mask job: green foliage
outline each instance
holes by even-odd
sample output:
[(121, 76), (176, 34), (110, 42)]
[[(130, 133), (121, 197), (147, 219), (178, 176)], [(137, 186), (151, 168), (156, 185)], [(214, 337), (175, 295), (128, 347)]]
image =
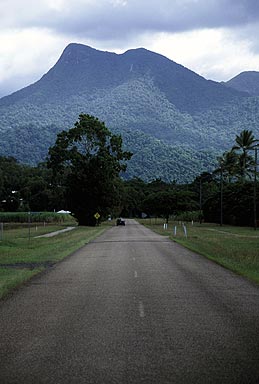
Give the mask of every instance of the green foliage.
[(198, 210), (199, 211), (195, 210), (197, 211), (188, 211), (182, 212), (178, 214), (175, 216), (174, 217), (175, 220), (185, 222), (199, 222), (200, 220), (200, 211)]
[(229, 181), (229, 182), (236, 178), (237, 174), (239, 173), (240, 169), (239, 164), (240, 166), (239, 158), (238, 154), (232, 149), (229, 151), (225, 151), (221, 157), (218, 157), (218, 168), (215, 169), (214, 172), (215, 175), (220, 175), (220, 177), (224, 179)]
[(193, 199), (193, 195), (191, 192), (187, 191), (167, 190), (156, 192), (157, 193), (151, 193), (143, 202), (143, 206), (144, 212), (146, 212), (150, 215), (163, 216), (168, 220), (169, 216), (172, 214), (176, 215), (180, 213), (180, 212), (191, 211), (198, 207)]
[[(3, 241), (0, 241), (0, 299), (14, 288), (26, 281), (34, 275), (46, 269), (84, 245), (91, 240), (102, 233), (107, 227), (103, 226), (99, 226), (94, 228), (86, 227), (77, 228), (70, 232), (69, 236), (66, 234), (60, 234), (57, 236), (46, 238), (32, 238), (28, 242), (28, 231), (26, 228), (26, 235), (23, 229), (15, 230), (5, 230)], [(15, 237), (13, 233), (15, 231)]]
[[(205, 224), (200, 225), (196, 223), (193, 225), (187, 225), (187, 238), (177, 222), (173, 221), (169, 221), (168, 230), (163, 230), (162, 223), (157, 220), (153, 221), (148, 220), (143, 223), (162, 235), (170, 236), (171, 239), (181, 244), (195, 252), (200, 254), (239, 274), (259, 283), (259, 264), (258, 241), (258, 233), (249, 228), (225, 226), (222, 228), (217, 225)], [(177, 234), (173, 235), (172, 228), (177, 224)]]
[(17, 160), (11, 157), (0, 157), (0, 211), (50, 211), (64, 209), (66, 209), (61, 189), (59, 188), (54, 189), (51, 183), (51, 172), (46, 168), (44, 164), (40, 164), (36, 167), (27, 166), (19, 163)]
[(249, 153), (249, 151), (253, 150), (259, 141), (255, 139), (255, 138), (252, 131), (247, 130), (243, 130), (240, 134), (241, 135), (236, 135), (235, 144), (232, 149), (234, 151), (239, 151), (241, 152), (238, 157), (237, 167), (239, 170), (240, 177), (241, 176), (243, 180), (247, 174), (249, 175), (251, 171), (251, 166), (255, 165), (254, 164), (253, 158)]
[(58, 223), (62, 223), (66, 221), (67, 221), (71, 222), (73, 219), (70, 214), (61, 214), (53, 212), (0, 212), (0, 222), (7, 223), (26, 223), (31, 222), (31, 223), (35, 222)]
[[(254, 186), (253, 182), (245, 182), (241, 181), (243, 182), (228, 183), (224, 185), (223, 206), (223, 220), (224, 224), (236, 225), (243, 226), (253, 226), (254, 220), (253, 206)], [(218, 192), (214, 194), (204, 203), (203, 208), (204, 217), (205, 221), (209, 222), (213, 222), (220, 223), (220, 192), (218, 188)], [(259, 186), (257, 183), (257, 197), (259, 192)], [(257, 213), (259, 208), (259, 204), (257, 204)]]
[(123, 192), (121, 202), (121, 216), (126, 217), (137, 217), (141, 216), (142, 208), (142, 203), (147, 193), (147, 185), (144, 181), (139, 178), (135, 178), (123, 182), (123, 187), (124, 185)]
[(110, 213), (113, 207), (120, 201), (121, 183), (119, 176), (120, 172), (126, 170), (126, 165), (125, 161), (130, 159), (132, 153), (122, 150), (122, 140), (120, 136), (112, 135), (105, 125), (93, 116), (81, 114), (79, 119), (69, 131), (63, 131), (57, 135), (56, 144), (49, 149), (49, 154), (48, 165), (53, 171), (53, 183), (61, 184), (66, 192), (66, 197), (69, 208), (74, 214), (80, 225), (96, 225), (96, 220), (94, 216), (97, 212), (103, 217)]
[[(127, 179), (123, 181), (119, 176), (123, 171), (124, 177), (129, 176), (125, 170), (124, 155), (128, 159), (131, 155), (122, 149), (122, 140), (120, 136), (113, 135), (98, 119), (88, 115), (80, 115), (80, 119), (70, 131), (64, 131), (59, 134), (55, 146), (50, 148), (49, 165), (52, 169), (47, 169), (43, 163), (34, 168), (20, 164), (13, 158), (0, 158), (0, 192), (2, 212), (12, 204), (13, 211), (21, 211), (26, 204), (28, 211), (53, 210), (53, 206), (72, 211), (81, 223), (96, 224), (94, 213), (99, 212), (103, 218), (110, 214), (114, 216), (121, 215), (125, 217), (141, 217), (143, 212), (149, 215), (163, 216), (167, 218), (171, 215), (186, 220), (198, 212), (200, 219), (203, 210), (203, 217), (205, 221), (220, 222), (223, 210), (223, 224), (254, 225), (254, 191), (255, 183), (242, 176), (239, 158), (243, 155), (242, 151), (233, 150), (225, 152), (219, 159), (219, 166), (212, 172), (203, 172), (191, 183), (181, 184), (176, 180), (172, 182), (167, 182), (160, 178), (147, 182), (139, 178)], [(28, 221), (28, 213), (24, 213), (24, 219), (13, 213), (13, 221)], [(246, 165), (250, 171), (255, 171), (254, 159), (252, 163), (247, 161)], [(41, 214), (39, 219), (31, 215), (31, 220), (49, 221)], [(251, 132), (252, 144), (257, 142)], [(143, 164), (152, 160), (145, 157)], [(9, 213), (3, 221), (9, 221)], [(257, 182), (256, 191), (258, 197), (258, 186)], [(195, 167), (195, 158), (192, 165)]]
[(34, 166), (46, 158), (49, 147), (54, 145), (57, 133), (70, 127), (82, 111), (100, 118), (114, 134), (121, 134), (125, 150), (131, 151), (134, 155), (128, 165), (127, 172), (122, 176), (126, 178), (139, 177), (148, 182), (158, 177), (168, 182), (176, 181), (182, 183), (189, 182), (204, 170), (210, 171), (216, 166), (216, 157), (229, 148), (237, 133), (243, 129), (252, 129), (256, 136), (259, 132), (258, 122), (259, 118), (258, 98), (247, 97), (220, 84), (208, 81), (183, 67), (161, 56), (145, 50), (131, 50), (121, 56), (97, 51), (83, 45), (73, 44), (68, 46), (58, 63), (38, 82), (22, 90), (0, 100), (0, 111), (1, 115), (0, 130), (1, 137), (0, 154), (7, 156), (14, 156), (17, 160)]
[(255, 71), (246, 71), (239, 74), (230, 80), (225, 83), (228, 86), (235, 89), (240, 91), (249, 93), (251, 95), (258, 96), (259, 94), (259, 72)]

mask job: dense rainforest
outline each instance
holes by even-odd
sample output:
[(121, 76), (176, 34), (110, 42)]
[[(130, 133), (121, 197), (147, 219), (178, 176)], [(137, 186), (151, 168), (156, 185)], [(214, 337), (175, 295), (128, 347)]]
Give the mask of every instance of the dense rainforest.
[[(127, 180), (121, 178), (116, 178), (116, 187), (119, 192), (116, 196), (116, 201), (101, 219), (105, 219), (108, 216), (141, 217), (158, 216), (167, 219), (171, 216), (185, 220), (198, 220), (223, 224), (246, 225), (257, 225), (257, 221), (259, 184), (257, 180), (257, 148), (258, 142), (251, 131), (244, 130), (237, 136), (231, 148), (218, 158), (217, 165), (212, 172), (203, 172), (190, 183), (165, 182), (160, 177), (147, 183), (138, 177)], [(53, 167), (48, 166), (47, 162), (32, 166), (22, 164), (12, 157), (0, 157), (0, 211), (57, 211), (62, 209), (67, 210), (70, 206), (62, 181), (54, 182), (55, 171)], [(97, 205), (94, 209), (101, 209)], [(62, 177), (67, 177), (65, 172)]]
[(144, 49), (133, 49), (119, 55), (112, 53), (99, 51), (81, 44), (70, 44), (65, 49), (57, 63), (37, 82), (8, 96), (0, 98), (0, 136), (0, 156), (12, 156), (22, 163), (35, 166), (46, 159), (49, 147), (53, 145), (57, 134), (61, 131), (70, 129), (78, 115), (82, 112), (99, 117), (114, 135), (122, 135), (124, 150), (134, 153), (122, 178), (129, 180), (136, 176), (147, 182), (159, 178), (168, 183), (189, 183), (202, 172), (212, 172), (217, 164), (217, 157), (229, 148), (235, 139), (235, 135), (243, 129), (252, 130), (257, 137), (259, 133), (259, 98), (256, 92), (250, 94), (242, 89), (233, 89), (230, 84), (223, 84), (207, 80), (197, 74), (165, 57)]

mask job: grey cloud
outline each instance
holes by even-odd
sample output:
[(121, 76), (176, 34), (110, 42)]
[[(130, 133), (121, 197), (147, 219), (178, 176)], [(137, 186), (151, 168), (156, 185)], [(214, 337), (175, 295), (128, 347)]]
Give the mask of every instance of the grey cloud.
[(254, 53), (258, 53), (259, 51), (259, 42), (258, 38), (259, 28), (259, 17), (257, 21), (258, 22), (251, 24), (249, 24), (241, 28), (234, 30), (235, 36), (235, 40), (238, 41), (246, 40), (248, 43), (250, 52)]
[(226, 27), (236, 27), (245, 26), (253, 23), (257, 21), (259, 17), (259, 4), (258, 0), (150, 0), (130, 0), (122, 2), (117, 2), (105, 0), (99, 0), (98, 4), (69, 2), (60, 12), (50, 10), (33, 18), (24, 19), (23, 23), (33, 26), (49, 27), (59, 33), (66, 34), (71, 34), (94, 39), (126, 39), (133, 35), (148, 32), (177, 32), (195, 29), (205, 28)]
[[(226, 45), (232, 41), (237, 46), (245, 45), (251, 53), (259, 52), (259, 44), (257, 40), (259, 28), (259, 0), (97, 0), (54, 0), (50, 8), (51, 0), (7, 0), (0, 0), (0, 15), (1, 19), (0, 32), (2, 31), (2, 47), (8, 39), (8, 33), (14, 30), (16, 34), (23, 28), (48, 28), (47, 34), (58, 37), (60, 41), (57, 45), (57, 60), (60, 53), (61, 40), (65, 44), (72, 41), (86, 43), (93, 45), (105, 47), (112, 47), (112, 50), (132, 46), (139, 46), (138, 39), (142, 43), (144, 34), (144, 41), (154, 38), (153, 32), (181, 32), (207, 28), (213, 28), (228, 27), (229, 36), (224, 32), (226, 39)], [(26, 85), (32, 81), (32, 76), (19, 74), (19, 62), (10, 76), (5, 76), (6, 80), (0, 78), (0, 95)], [(39, 70), (39, 77), (43, 73)], [(60, 3), (64, 6), (59, 9)], [(3, 55), (2, 62), (5, 60)], [(41, 40), (37, 44), (41, 44)]]
[(30, 0), (19, 1), (21, 0), (1, 0), (0, 9), (1, 22), (2, 27), (47, 27), (58, 33), (98, 39), (114, 39), (120, 40), (138, 34), (148, 32), (176, 32), (204, 28), (227, 27), (239, 27), (254, 23), (259, 19), (259, 0), (130, 0), (99, 0), (98, 2), (90, 0), (64, 0), (62, 9), (56, 9), (46, 5), (50, 3), (43, 0), (34, 1)]

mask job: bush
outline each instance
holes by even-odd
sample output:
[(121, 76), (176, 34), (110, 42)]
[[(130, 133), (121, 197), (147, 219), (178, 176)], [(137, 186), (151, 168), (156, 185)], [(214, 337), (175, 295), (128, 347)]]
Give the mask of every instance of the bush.
[(68, 221), (74, 221), (74, 218), (69, 214), (61, 214), (53, 212), (0, 212), (0, 222), (9, 223), (20, 223), (35, 222), (58, 223), (62, 223)]
[(188, 211), (180, 213), (175, 216), (175, 220), (190, 222), (192, 221), (197, 222), (201, 221), (200, 220), (200, 211)]

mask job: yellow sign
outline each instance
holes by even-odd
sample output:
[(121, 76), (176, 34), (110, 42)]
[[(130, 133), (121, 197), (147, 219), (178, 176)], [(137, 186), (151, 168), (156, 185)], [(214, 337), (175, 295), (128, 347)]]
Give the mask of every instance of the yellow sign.
[(97, 221), (100, 217), (100, 215), (97, 211), (97, 213), (95, 213), (94, 217), (95, 217)]

